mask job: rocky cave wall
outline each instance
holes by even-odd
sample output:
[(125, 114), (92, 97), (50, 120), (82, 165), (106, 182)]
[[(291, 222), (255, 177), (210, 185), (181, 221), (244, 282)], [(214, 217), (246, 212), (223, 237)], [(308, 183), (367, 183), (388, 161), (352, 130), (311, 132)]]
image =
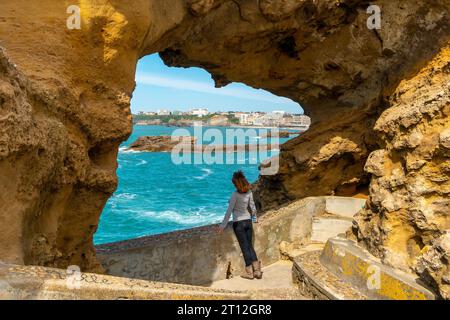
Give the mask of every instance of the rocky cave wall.
[[(355, 237), (372, 252), (394, 266), (414, 270), (443, 290), (448, 277), (448, 262), (434, 263), (448, 256), (448, 242), (443, 234), (448, 228), (448, 184), (446, 133), (448, 126), (448, 54), (445, 49), (449, 40), (449, 1), (387, 0), (371, 1), (382, 8), (382, 29), (370, 30), (366, 27), (368, 1), (356, 0), (169, 0), (121, 0), (35, 1), (17, 0), (0, 3), (0, 210), (0, 259), (12, 262), (62, 267), (75, 263), (85, 270), (100, 271), (92, 241), (103, 206), (117, 186), (116, 163), (118, 145), (131, 133), (130, 99), (135, 85), (134, 76), (137, 59), (158, 51), (167, 65), (180, 67), (199, 66), (209, 71), (218, 87), (234, 82), (242, 82), (298, 101), (313, 120), (311, 130), (282, 146), (279, 174), (260, 178), (255, 191), (261, 208), (265, 210), (308, 195), (352, 195), (370, 185), (368, 206), (355, 223)], [(81, 30), (67, 30), (67, 6), (77, 4), (81, 10)], [(431, 193), (418, 196), (413, 189), (418, 182), (430, 183)], [(410, 112), (419, 120), (405, 128), (400, 117)], [(432, 92), (432, 110), (428, 110), (428, 86)], [(390, 179), (392, 173), (398, 177), (398, 185)], [(392, 227), (400, 237), (389, 236)], [(394, 198), (393, 203), (379, 201)]]
[(370, 200), (367, 207), (356, 216), (354, 225), (357, 238), (367, 246), (369, 250), (388, 264), (406, 271), (414, 269), (437, 288), (441, 288), (441, 295), (450, 300), (450, 271), (449, 267), (450, 249), (450, 102), (450, 46), (447, 46), (419, 72), (412, 77), (402, 81), (388, 100), (389, 108), (385, 110), (375, 124), (374, 129), (384, 141), (383, 148), (371, 153), (364, 170), (372, 175), (370, 186)]

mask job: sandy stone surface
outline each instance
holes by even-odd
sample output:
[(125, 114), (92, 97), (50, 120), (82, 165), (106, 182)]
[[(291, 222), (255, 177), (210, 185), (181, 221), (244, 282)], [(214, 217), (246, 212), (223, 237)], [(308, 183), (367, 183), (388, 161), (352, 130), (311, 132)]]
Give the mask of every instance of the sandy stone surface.
[(299, 292), (298, 288), (293, 281), (292, 269), (293, 263), (288, 260), (281, 260), (262, 269), (263, 273), (263, 278), (250, 280), (242, 278), (238, 276), (228, 279), (217, 281), (211, 284), (211, 288), (218, 289), (223, 289), (235, 291), (252, 291), (252, 295), (271, 295), (271, 299), (305, 299)]

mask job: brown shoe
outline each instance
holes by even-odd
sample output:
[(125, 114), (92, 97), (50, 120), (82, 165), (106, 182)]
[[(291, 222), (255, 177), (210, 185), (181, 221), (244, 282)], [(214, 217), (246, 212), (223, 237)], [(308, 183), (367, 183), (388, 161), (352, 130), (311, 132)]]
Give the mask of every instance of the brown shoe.
[(252, 280), (254, 277), (253, 269), (252, 265), (245, 267), (245, 269), (243, 273), (242, 272), (241, 277), (247, 279)]
[(261, 263), (260, 261), (256, 261), (252, 263), (253, 271), (253, 276), (258, 279), (262, 279)]

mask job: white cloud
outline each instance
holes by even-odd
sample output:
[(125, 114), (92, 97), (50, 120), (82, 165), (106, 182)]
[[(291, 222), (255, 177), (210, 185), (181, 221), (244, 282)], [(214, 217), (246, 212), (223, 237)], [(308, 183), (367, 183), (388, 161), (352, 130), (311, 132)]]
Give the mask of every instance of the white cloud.
[(296, 104), (291, 100), (284, 97), (278, 97), (266, 91), (259, 89), (254, 89), (250, 88), (246, 89), (234, 88), (228, 86), (223, 88), (215, 88), (213, 84), (203, 82), (158, 76), (142, 73), (136, 74), (136, 82), (139, 84), (156, 86), (176, 89), (190, 91), (219, 95), (229, 96), (237, 98), (254, 100), (270, 102), (279, 104), (283, 103)]

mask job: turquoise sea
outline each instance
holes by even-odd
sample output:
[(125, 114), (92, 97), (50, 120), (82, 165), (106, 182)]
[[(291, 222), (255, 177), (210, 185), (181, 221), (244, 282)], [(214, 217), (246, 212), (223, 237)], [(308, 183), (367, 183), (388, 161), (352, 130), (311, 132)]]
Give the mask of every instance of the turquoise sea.
[[(118, 169), (119, 185), (117, 190), (107, 203), (101, 216), (99, 227), (94, 237), (95, 244), (101, 244), (195, 227), (220, 222), (226, 210), (229, 198), (234, 189), (231, 180), (232, 173), (237, 170), (243, 170), (250, 182), (255, 182), (259, 175), (258, 164), (251, 164), (251, 160), (259, 162), (265, 157), (259, 158), (257, 154), (245, 154), (235, 155), (235, 164), (174, 164), (170, 153), (129, 152), (125, 148), (141, 136), (148, 136), (171, 135), (173, 131), (180, 128), (160, 126), (134, 126), (133, 133), (128, 140), (121, 145), (118, 157)], [(225, 137), (225, 127), (203, 127), (203, 133), (208, 129), (220, 130)], [(246, 142), (257, 143), (259, 137), (247, 137)], [(195, 135), (206, 144), (211, 144), (201, 135)], [(193, 134), (195, 128), (182, 128)], [(278, 151), (274, 150), (268, 156), (276, 155)], [(263, 133), (262, 129), (256, 129), (258, 135)], [(289, 139), (280, 139), (281, 144)]]

